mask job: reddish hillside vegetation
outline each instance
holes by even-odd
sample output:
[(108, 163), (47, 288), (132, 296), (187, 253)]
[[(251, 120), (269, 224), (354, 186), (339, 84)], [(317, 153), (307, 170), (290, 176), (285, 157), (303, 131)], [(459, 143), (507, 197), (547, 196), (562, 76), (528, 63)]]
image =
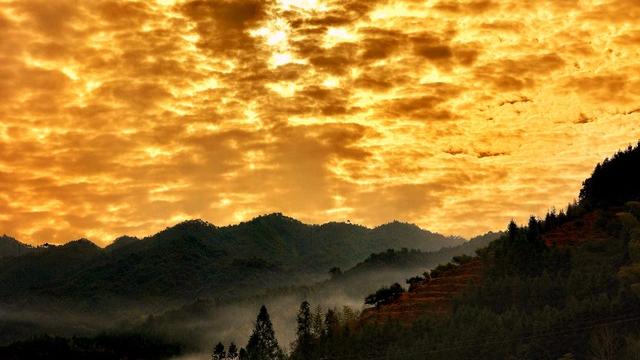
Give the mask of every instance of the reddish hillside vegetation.
[[(454, 297), (458, 295), (469, 285), (482, 281), (483, 275), (483, 265), (478, 257), (468, 262), (449, 270), (443, 271), (438, 276), (414, 285), (408, 292), (404, 293), (397, 299), (390, 303), (367, 309), (362, 313), (361, 320), (365, 322), (372, 321), (382, 321), (390, 319), (395, 319), (410, 322), (425, 314), (442, 315), (446, 314), (451, 310)], [(587, 241), (596, 241), (608, 237), (596, 223), (598, 218), (603, 216), (602, 210), (589, 212), (578, 218), (562, 223), (542, 234), (542, 239), (548, 247), (569, 247), (578, 245)], [(612, 208), (608, 210), (615, 214), (618, 209)]]
[(449, 270), (444, 271), (437, 277), (422, 282), (414, 286), (407, 292), (402, 294), (401, 297), (389, 304), (367, 309), (362, 313), (361, 318), (362, 322), (375, 321), (384, 321), (390, 319), (398, 319), (403, 321), (410, 322), (426, 314), (440, 315), (448, 313), (451, 308), (453, 298), (460, 293), (469, 285), (480, 281), (483, 273), (482, 264), (479, 259), (475, 258), (473, 260)]
[(584, 242), (588, 240), (594, 240), (604, 238), (607, 236), (596, 226), (596, 221), (598, 218), (598, 212), (590, 212), (579, 218), (560, 225), (544, 234), (542, 235), (543, 240), (547, 246), (567, 247), (576, 245)]

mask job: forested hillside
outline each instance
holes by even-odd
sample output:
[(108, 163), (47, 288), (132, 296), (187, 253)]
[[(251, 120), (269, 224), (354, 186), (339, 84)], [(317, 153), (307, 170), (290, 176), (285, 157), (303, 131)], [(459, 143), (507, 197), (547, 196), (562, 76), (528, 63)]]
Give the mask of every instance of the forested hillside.
[(295, 309), (300, 302), (306, 299), (315, 303), (314, 311), (319, 318), (319, 306), (325, 309), (337, 306), (354, 317), (362, 308), (362, 300), (368, 293), (389, 282), (403, 281), (417, 272), (427, 271), (450, 260), (452, 256), (474, 253), (476, 249), (486, 246), (490, 241), (499, 237), (500, 233), (488, 233), (457, 246), (449, 247), (433, 252), (406, 249), (395, 250), (389, 249), (383, 252), (372, 254), (353, 267), (345, 270), (332, 269), (329, 279), (315, 283), (311, 282), (289, 287), (279, 287), (251, 297), (241, 297), (232, 299), (202, 298), (187, 305), (147, 319), (138, 327), (136, 331), (158, 334), (184, 344), (188, 350), (197, 351), (208, 347), (212, 338), (226, 342), (242, 340), (250, 331), (254, 313), (263, 303), (271, 309), (278, 309), (273, 314), (275, 324), (279, 331), (279, 337), (287, 343), (296, 335), (288, 325), (295, 320)]
[(0, 236), (0, 258), (9, 257), (13, 257), (23, 255), (31, 252), (36, 249), (28, 245), (24, 244), (9, 236), (5, 235)]
[(280, 214), (270, 214), (234, 226), (218, 227), (200, 220), (186, 221), (146, 238), (120, 237), (104, 250), (85, 239), (28, 252), (30, 248), (15, 241), (12, 254), (0, 260), (0, 302), (7, 303), (75, 301), (93, 306), (131, 299), (149, 299), (151, 304), (168, 300), (188, 300), (200, 296), (233, 297), (256, 293), (262, 289), (292, 285), (322, 279), (331, 267), (350, 267), (370, 254), (388, 249), (413, 248), (429, 251), (462, 243), (463, 239), (435, 234), (411, 224), (395, 222), (371, 229), (347, 223), (331, 223), (320, 225), (308, 225)]
[[(478, 251), (476, 258), (462, 258), (414, 278), (408, 292), (398, 284), (384, 288), (366, 298), (374, 305), (358, 321), (336, 318), (335, 312), (330, 311), (325, 314), (326, 323), (322, 331), (305, 331), (305, 307), (301, 306), (298, 321), (298, 338), (292, 353), (294, 359), (593, 359), (636, 359), (640, 351), (640, 198), (640, 144), (615, 155), (596, 167), (592, 176), (584, 182), (579, 201), (560, 212), (551, 212), (543, 219), (532, 217), (525, 227), (510, 222), (505, 235)], [(459, 284), (458, 279), (466, 276), (474, 280)], [(453, 284), (458, 284), (457, 290), (451, 291)]]
[[(228, 323), (220, 319), (219, 314), (229, 310), (228, 304), (237, 303), (246, 308), (259, 299), (296, 300), (329, 279), (329, 269), (338, 267), (348, 269), (372, 254), (393, 249), (402, 254), (402, 248), (423, 249), (412, 251), (422, 254), (442, 248), (457, 249), (464, 240), (457, 237), (447, 237), (424, 230), (412, 224), (393, 222), (372, 229), (348, 223), (331, 223), (320, 225), (308, 225), (280, 214), (270, 214), (237, 225), (218, 227), (200, 220), (186, 221), (143, 239), (127, 236), (121, 236), (103, 250), (85, 238), (57, 246), (30, 247), (8, 237), (0, 239), (13, 247), (0, 261), (0, 345), (42, 334), (57, 336), (88, 336), (105, 329), (127, 329), (144, 322), (150, 314), (158, 314), (191, 304), (209, 304), (206, 313), (212, 316), (203, 328), (214, 333), (224, 332)], [(389, 280), (403, 277), (396, 272), (393, 277), (384, 269), (376, 274), (387, 274), (380, 283), (364, 274), (358, 277), (359, 283), (368, 285), (356, 291), (357, 297)], [(419, 264), (415, 260), (395, 268), (405, 275), (417, 267), (431, 264)], [(175, 324), (168, 324), (169, 332), (192, 334)], [(200, 333), (190, 337), (200, 346), (207, 333)], [(187, 328), (200, 318), (186, 314)]]

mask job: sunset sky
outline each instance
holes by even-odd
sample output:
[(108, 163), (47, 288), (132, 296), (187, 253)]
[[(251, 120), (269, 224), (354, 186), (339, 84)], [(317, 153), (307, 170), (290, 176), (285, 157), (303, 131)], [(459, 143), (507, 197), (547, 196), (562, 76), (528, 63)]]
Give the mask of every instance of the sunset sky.
[(132, 1), (118, 0), (0, 0), (0, 232), (30, 243), (63, 242), (85, 236), (102, 245), (123, 234), (146, 236), (185, 219), (201, 218), (217, 225), (234, 223), (276, 210), (306, 222), (349, 221), (371, 226), (397, 219), (447, 234), (471, 235), (504, 228), (511, 217), (523, 222), (530, 214), (543, 215), (550, 206), (562, 207), (575, 198), (583, 180), (598, 161), (640, 138), (640, 6), (637, 0), (438, 1), (326, 0), (225, 1), (161, 0)]

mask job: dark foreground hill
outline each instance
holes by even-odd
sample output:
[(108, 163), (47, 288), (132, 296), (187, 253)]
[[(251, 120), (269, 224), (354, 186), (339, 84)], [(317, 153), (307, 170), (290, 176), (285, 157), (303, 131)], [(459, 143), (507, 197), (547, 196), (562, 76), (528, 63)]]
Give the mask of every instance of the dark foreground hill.
[(6, 235), (2, 235), (4, 236), (0, 236), (0, 258), (9, 257), (13, 257), (23, 255), (37, 250), (33, 247), (22, 243), (13, 238)]
[(84, 239), (57, 246), (30, 251), (17, 242), (11, 256), (0, 259), (0, 303), (25, 305), (53, 302), (70, 302), (95, 306), (113, 301), (132, 300), (138, 303), (157, 303), (166, 304), (167, 300), (190, 300), (200, 296), (221, 298), (248, 295), (263, 289), (292, 285), (325, 277), (331, 267), (350, 267), (370, 254), (391, 248), (396, 249), (407, 247), (428, 251), (461, 244), (463, 239), (455, 237), (447, 237), (421, 229), (411, 224), (394, 222), (371, 229), (348, 223), (331, 223), (320, 225), (308, 225), (280, 214), (270, 214), (233, 226), (218, 227), (201, 220), (186, 221), (147, 238), (120, 237), (104, 250)]

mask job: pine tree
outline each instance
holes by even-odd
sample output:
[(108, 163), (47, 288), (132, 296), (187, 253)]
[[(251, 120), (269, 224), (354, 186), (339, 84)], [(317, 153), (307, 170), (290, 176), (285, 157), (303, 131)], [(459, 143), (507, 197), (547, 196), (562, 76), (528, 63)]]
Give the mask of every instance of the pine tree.
[(232, 342), (229, 346), (227, 353), (227, 359), (232, 360), (237, 360), (239, 356), (237, 346)]
[(343, 308), (343, 319), (345, 324), (350, 325), (355, 322), (356, 322), (358, 316), (357, 314), (350, 306), (344, 305)]
[(314, 312), (313, 317), (312, 323), (313, 335), (317, 338), (321, 337), (322, 336), (324, 331), (323, 322), (322, 307), (319, 305), (317, 305)]
[(284, 359), (284, 354), (280, 348), (276, 339), (272, 324), (266, 307), (263, 305), (260, 309), (253, 332), (246, 347), (247, 357), (250, 360), (277, 360)]
[(222, 360), (226, 359), (226, 355), (224, 346), (220, 341), (215, 347), (212, 356), (212, 360)]
[(511, 241), (514, 241), (516, 238), (518, 234), (518, 227), (514, 220), (511, 220), (508, 226), (508, 236)]
[(533, 216), (531, 216), (529, 220), (527, 231), (527, 240), (528, 240), (530, 244), (537, 244), (538, 241), (540, 236), (540, 225), (537, 219)]
[(313, 344), (312, 323), (312, 317), (310, 308), (310, 304), (306, 301), (301, 303), (297, 318), (297, 335), (292, 356), (293, 359), (298, 359), (305, 360), (310, 358), (311, 356)]
[(329, 309), (326, 314), (325, 319), (326, 338), (332, 338), (336, 333), (340, 324), (339, 325), (339, 320), (335, 311), (331, 309)]
[(248, 360), (249, 358), (249, 356), (245, 348), (241, 348), (239, 352), (239, 356), (238, 356), (240, 360)]

